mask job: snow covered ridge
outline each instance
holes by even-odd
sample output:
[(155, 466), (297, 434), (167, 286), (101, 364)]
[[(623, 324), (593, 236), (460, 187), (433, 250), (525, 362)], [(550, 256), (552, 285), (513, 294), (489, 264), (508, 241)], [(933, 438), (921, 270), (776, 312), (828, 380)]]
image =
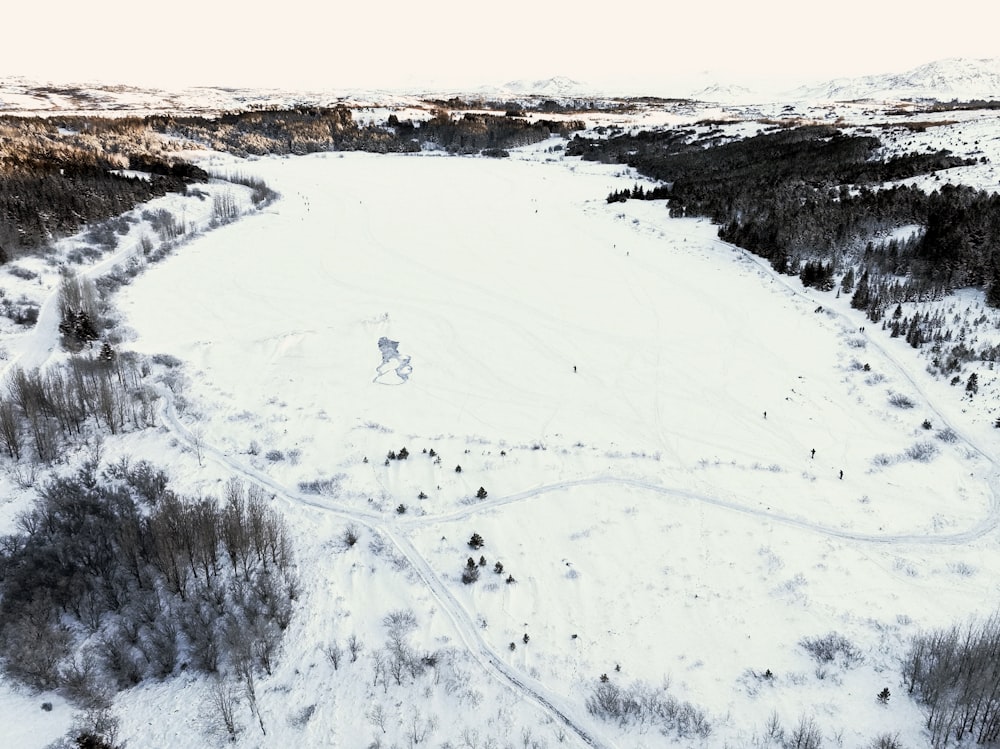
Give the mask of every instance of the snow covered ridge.
[(393, 89), (288, 90), (214, 87), (210, 86), (173, 90), (89, 83), (61, 84), (36, 82), (16, 77), (0, 78), (0, 112), (103, 111), (109, 113), (172, 111), (206, 113), (254, 107), (345, 104), (351, 106), (414, 106), (427, 96), (505, 97), (566, 102), (600, 98), (631, 98), (645, 96), (697, 100), (729, 104), (806, 101), (851, 101), (861, 99), (894, 100), (920, 99), (942, 101), (1000, 99), (1000, 58), (977, 59), (951, 58), (927, 63), (911, 70), (807, 83), (793, 89), (781, 88), (765, 80), (743, 80), (712, 77), (708, 74), (686, 75), (673, 73), (659, 78), (647, 76), (641, 79), (594, 83), (563, 76), (482, 85), (465, 90), (425, 88)]
[(1000, 58), (978, 59), (952, 58), (929, 63), (904, 72), (872, 75), (851, 79), (835, 79), (819, 85), (802, 87), (790, 95), (796, 99), (823, 99), (845, 101), (864, 99), (897, 100), (906, 99), (919, 99), (943, 101), (1000, 100)]

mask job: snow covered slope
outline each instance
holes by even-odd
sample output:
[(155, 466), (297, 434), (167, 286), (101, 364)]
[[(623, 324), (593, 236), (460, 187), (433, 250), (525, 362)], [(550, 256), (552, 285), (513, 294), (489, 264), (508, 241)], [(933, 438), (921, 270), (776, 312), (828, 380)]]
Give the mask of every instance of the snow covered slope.
[(816, 86), (805, 86), (792, 94), (793, 98), (848, 101), (859, 99), (931, 99), (940, 101), (963, 100), (1000, 100), (1000, 58), (978, 59), (952, 58), (932, 62), (904, 72), (865, 76), (858, 78), (838, 78)]

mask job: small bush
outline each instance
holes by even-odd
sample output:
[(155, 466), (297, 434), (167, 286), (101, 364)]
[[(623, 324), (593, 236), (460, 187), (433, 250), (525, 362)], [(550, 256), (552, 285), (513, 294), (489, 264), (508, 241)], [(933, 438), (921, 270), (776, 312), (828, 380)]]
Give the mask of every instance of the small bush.
[(954, 430), (948, 427), (938, 431), (935, 435), (936, 438), (946, 443), (953, 443), (957, 441), (958, 437)]
[(179, 367), (182, 365), (182, 361), (176, 357), (168, 354), (155, 354), (151, 356), (152, 364), (161, 365), (171, 369)]
[(279, 462), (285, 460), (285, 454), (280, 450), (272, 449), (265, 452), (265, 457), (268, 461), (275, 462)]
[(889, 397), (889, 403), (895, 407), (903, 409), (909, 409), (914, 407), (915, 403), (912, 399), (905, 395), (900, 393), (891, 393)]
[(822, 735), (818, 726), (814, 718), (810, 717), (802, 716), (799, 721), (798, 725), (793, 729), (784, 745), (790, 749), (819, 749), (822, 745)]
[(666, 687), (652, 687), (642, 682), (636, 682), (626, 688), (620, 687), (610, 680), (600, 679), (586, 702), (587, 710), (594, 716), (606, 721), (615, 722), (624, 727), (635, 724), (655, 724), (664, 734), (672, 733), (681, 738), (692, 736), (704, 739), (711, 734), (711, 725), (705, 713), (689, 702), (680, 701), (668, 692)]
[(929, 462), (935, 457), (938, 452), (938, 448), (933, 443), (927, 442), (920, 442), (910, 446), (905, 452), (906, 457), (917, 462)]
[(334, 495), (339, 485), (339, 480), (331, 478), (315, 479), (308, 481), (299, 481), (298, 488), (300, 492), (308, 494), (321, 495)]
[(875, 737), (868, 746), (868, 749), (903, 749), (903, 746), (899, 739), (898, 734), (892, 734), (884, 733)]
[(342, 537), (343, 544), (346, 548), (350, 548), (356, 545), (360, 537), (360, 532), (357, 525), (350, 523), (344, 530)]
[(820, 664), (828, 664), (840, 659), (845, 667), (853, 666), (860, 662), (862, 658), (861, 654), (847, 638), (834, 631), (824, 636), (802, 639), (799, 644)]
[(32, 280), (36, 278), (37, 274), (30, 270), (14, 265), (8, 265), (7, 270), (12, 275), (23, 280)]

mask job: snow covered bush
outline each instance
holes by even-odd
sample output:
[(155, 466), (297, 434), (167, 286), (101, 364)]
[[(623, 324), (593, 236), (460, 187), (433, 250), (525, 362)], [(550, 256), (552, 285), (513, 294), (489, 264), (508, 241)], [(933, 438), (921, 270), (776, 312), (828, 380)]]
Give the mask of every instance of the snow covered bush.
[(665, 733), (672, 733), (680, 738), (693, 737), (706, 738), (711, 734), (712, 726), (706, 714), (691, 703), (679, 700), (670, 694), (666, 686), (653, 687), (638, 680), (624, 689), (610, 680), (600, 680), (586, 701), (586, 707), (591, 714), (603, 720), (617, 722), (621, 727), (637, 726), (655, 726)]
[(823, 636), (803, 638), (799, 644), (805, 650), (821, 665), (833, 663), (839, 659), (844, 667), (851, 667), (860, 662), (862, 658), (860, 651), (845, 637), (835, 632), (831, 632)]
[(893, 392), (889, 396), (889, 403), (895, 407), (903, 409), (909, 409), (915, 407), (915, 402), (905, 394)]
[(938, 454), (938, 448), (930, 442), (918, 442), (906, 449), (905, 455), (908, 459), (920, 462), (929, 462)]

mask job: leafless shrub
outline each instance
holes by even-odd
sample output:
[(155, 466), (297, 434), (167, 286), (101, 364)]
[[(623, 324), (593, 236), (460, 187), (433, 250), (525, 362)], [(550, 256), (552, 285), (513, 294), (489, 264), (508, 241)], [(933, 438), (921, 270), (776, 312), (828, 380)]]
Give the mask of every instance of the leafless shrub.
[(846, 637), (835, 632), (831, 632), (824, 636), (803, 638), (799, 643), (820, 665), (833, 663), (839, 660), (844, 667), (851, 667), (861, 662), (862, 656), (860, 652)]
[(345, 528), (342, 534), (341, 539), (342, 545), (345, 549), (354, 547), (360, 539), (360, 529), (355, 523), (349, 523)]
[(343, 648), (335, 640), (333, 642), (323, 646), (323, 651), (330, 661), (335, 670), (339, 670), (339, 666), (343, 656)]
[(787, 736), (783, 744), (784, 749), (819, 749), (822, 745), (822, 735), (815, 719), (811, 717), (801, 716), (797, 725)]
[(904, 454), (908, 459), (923, 463), (930, 462), (937, 454), (939, 450), (933, 443), (925, 441), (916, 443), (907, 448)]
[(912, 399), (904, 394), (896, 392), (891, 392), (888, 399), (890, 404), (897, 408), (906, 409), (912, 409), (916, 404)]
[(898, 734), (882, 733), (873, 738), (866, 749), (903, 749), (903, 745), (900, 740)]
[(348, 639), (347, 645), (351, 658), (351, 663), (356, 662), (359, 655), (363, 650), (363, 644), (355, 634), (352, 634)]
[(939, 430), (935, 435), (935, 437), (945, 443), (955, 443), (958, 439), (958, 435), (949, 427)]
[(711, 733), (711, 725), (705, 713), (690, 703), (679, 700), (669, 693), (666, 686), (657, 688), (638, 681), (626, 688), (620, 687), (611, 680), (601, 680), (586, 701), (586, 707), (590, 713), (603, 720), (616, 722), (622, 726), (637, 724), (658, 726), (661, 731), (673, 733), (681, 738), (692, 736), (707, 738)]

